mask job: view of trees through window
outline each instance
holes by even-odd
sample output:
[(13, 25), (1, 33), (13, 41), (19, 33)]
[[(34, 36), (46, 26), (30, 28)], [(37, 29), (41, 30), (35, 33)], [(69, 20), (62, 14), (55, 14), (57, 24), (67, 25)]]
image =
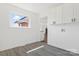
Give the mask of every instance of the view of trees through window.
[(25, 28), (29, 28), (29, 18), (26, 16), (19, 15), (13, 14), (9, 15), (11, 16), (10, 19), (10, 26), (13, 27)]

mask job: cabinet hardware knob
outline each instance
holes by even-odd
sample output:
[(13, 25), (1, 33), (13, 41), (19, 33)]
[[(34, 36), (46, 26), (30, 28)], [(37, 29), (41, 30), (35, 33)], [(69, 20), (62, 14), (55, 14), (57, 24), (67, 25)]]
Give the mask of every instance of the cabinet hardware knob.
[(74, 19), (74, 23), (76, 21), (75, 17)]
[(73, 18), (72, 21), (73, 22), (74, 22)]

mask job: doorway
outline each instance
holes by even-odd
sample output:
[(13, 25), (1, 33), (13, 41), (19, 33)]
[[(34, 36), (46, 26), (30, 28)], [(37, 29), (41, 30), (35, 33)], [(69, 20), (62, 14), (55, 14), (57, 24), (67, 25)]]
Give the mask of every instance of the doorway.
[(44, 38), (43, 42), (47, 43), (48, 39), (47, 38), (48, 34), (48, 30), (49, 29), (45, 28)]

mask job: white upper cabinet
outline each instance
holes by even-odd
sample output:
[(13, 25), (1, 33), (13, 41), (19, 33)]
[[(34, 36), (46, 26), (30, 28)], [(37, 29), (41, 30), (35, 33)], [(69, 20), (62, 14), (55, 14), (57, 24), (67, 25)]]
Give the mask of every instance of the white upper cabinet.
[(62, 6), (58, 6), (56, 9), (56, 24), (61, 24), (62, 22), (62, 15), (63, 17), (62, 12)]
[(67, 4), (64, 4), (63, 7), (63, 23), (70, 23), (75, 22), (79, 22), (79, 3), (71, 3)]
[(52, 8), (50, 17), (51, 23), (52, 24), (56, 23), (56, 15), (57, 11), (56, 13), (56, 8)]
[(63, 5), (63, 11), (62, 12), (63, 16), (62, 14), (63, 19), (63, 23), (71, 23), (73, 19), (74, 14), (73, 16), (74, 12), (73, 11), (74, 8), (72, 4), (71, 3), (67, 4), (69, 3)]
[(57, 6), (59, 7), (52, 8), (52, 13), (51, 18), (52, 22), (51, 20), (52, 24), (61, 24), (62, 22), (62, 7), (61, 6)]
[(74, 9), (74, 18), (75, 22), (79, 22), (79, 3), (75, 3), (74, 5), (73, 3)]
[(52, 8), (51, 16), (51, 20), (52, 24), (56, 22), (56, 24), (63, 24), (68, 23), (79, 22), (79, 3), (65, 3), (65, 4), (58, 6), (54, 8)]

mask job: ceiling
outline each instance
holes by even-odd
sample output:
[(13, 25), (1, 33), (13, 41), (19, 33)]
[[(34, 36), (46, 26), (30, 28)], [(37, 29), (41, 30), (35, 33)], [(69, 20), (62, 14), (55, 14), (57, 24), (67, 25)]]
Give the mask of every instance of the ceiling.
[(49, 10), (49, 9), (59, 5), (61, 5), (61, 3), (12, 3), (12, 5), (14, 5), (23, 9), (27, 10), (40, 14), (41, 16), (45, 16), (46, 14)]

